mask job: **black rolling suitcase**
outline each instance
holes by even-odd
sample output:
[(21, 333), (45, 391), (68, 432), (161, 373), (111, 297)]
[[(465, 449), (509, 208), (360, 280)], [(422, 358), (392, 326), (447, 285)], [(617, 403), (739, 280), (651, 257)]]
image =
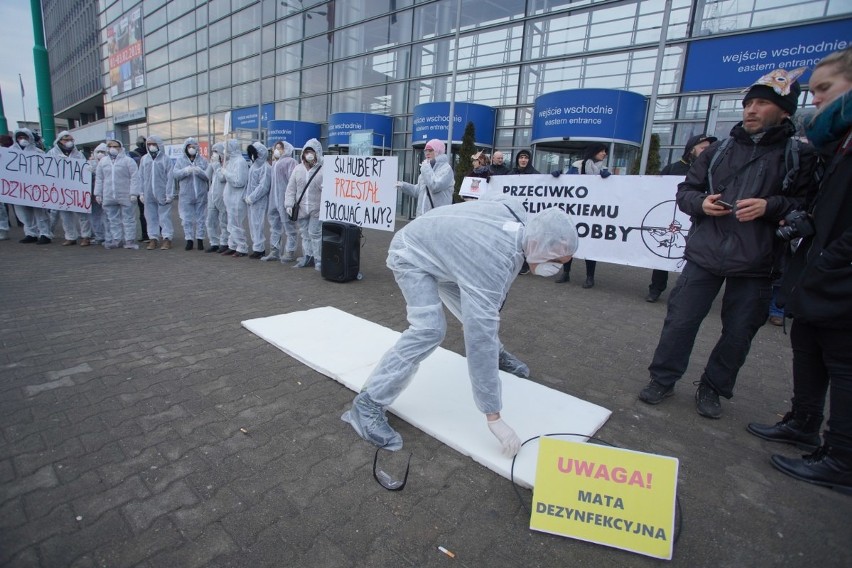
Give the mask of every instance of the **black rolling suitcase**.
[(322, 227), (322, 243), (321, 274), (323, 278), (337, 282), (346, 282), (356, 279), (360, 280), (362, 276), (360, 272), (360, 250), (361, 228), (354, 224), (332, 221), (324, 221)]

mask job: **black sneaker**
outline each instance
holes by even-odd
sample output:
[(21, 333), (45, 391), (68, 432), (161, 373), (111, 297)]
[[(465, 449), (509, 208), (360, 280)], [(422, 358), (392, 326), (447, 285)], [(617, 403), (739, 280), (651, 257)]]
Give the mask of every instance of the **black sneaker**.
[(223, 256), (232, 256), (236, 254), (238, 252), (234, 249), (228, 248), (226, 248), (224, 252), (220, 252), (219, 254)]
[(24, 237), (24, 238), (19, 240), (19, 243), (27, 244), (31, 243), (35, 243), (39, 240), (38, 238), (34, 236), (29, 235)]
[(53, 241), (51, 239), (43, 235), (38, 237), (36, 244), (39, 245), (44, 245), (49, 244)]
[(709, 385), (700, 381), (695, 396), (697, 411), (702, 416), (714, 419), (719, 419), (722, 413), (719, 396)]
[(265, 251), (253, 251), (249, 256), (250, 259), (259, 259), (264, 256), (265, 256)]
[(653, 303), (657, 302), (660, 297), (661, 293), (662, 292), (656, 291), (649, 291), (648, 295), (645, 297), (646, 302)]
[(221, 248), (217, 245), (212, 245), (206, 249), (205, 252), (208, 253), (214, 253), (219, 252), (219, 248)]
[(236, 251), (235, 251), (232, 256), (235, 258), (239, 258), (246, 257), (247, 255), (247, 253)]
[(659, 404), (664, 399), (673, 395), (674, 393), (674, 385), (669, 386), (667, 387), (653, 380), (651, 380), (647, 386), (639, 393), (638, 398), (645, 403), (653, 405)]

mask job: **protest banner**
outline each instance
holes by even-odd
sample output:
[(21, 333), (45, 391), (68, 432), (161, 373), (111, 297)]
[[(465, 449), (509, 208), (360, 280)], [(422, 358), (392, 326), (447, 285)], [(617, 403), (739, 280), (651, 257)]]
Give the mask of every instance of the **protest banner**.
[(92, 192), (91, 183), (91, 170), (87, 160), (54, 156), (41, 153), (25, 153), (17, 149), (0, 148), (0, 202), (46, 209), (87, 213), (91, 211)]
[(563, 175), (557, 178), (550, 175), (516, 175), (512, 176), (492, 176), (489, 181), (489, 193), (502, 194), (522, 201), (526, 211), (534, 214), (551, 207), (558, 207), (566, 211), (575, 222), (580, 238), (578, 250), (574, 257), (618, 264), (679, 272), (684, 264), (683, 253), (691, 225), (689, 216), (679, 210), (675, 201), (677, 186), (684, 178), (677, 176), (626, 176), (614, 175), (605, 179), (595, 175)]
[(320, 213), (320, 221), (337, 221), (355, 224), (363, 228), (371, 228), (388, 231), (394, 231), (397, 190), (395, 184), (397, 180), (398, 164), (396, 156), (366, 156), (334, 155), (325, 157), (323, 164), (323, 180)]
[(479, 199), (482, 197), (488, 192), (489, 185), (486, 179), (474, 177), (465, 177), (462, 181), (459, 192), (459, 196)]
[(679, 461), (674, 458), (597, 445), (544, 437), (540, 440), (530, 524), (531, 529), (601, 544), (662, 559), (671, 559), (673, 553), (676, 490)]

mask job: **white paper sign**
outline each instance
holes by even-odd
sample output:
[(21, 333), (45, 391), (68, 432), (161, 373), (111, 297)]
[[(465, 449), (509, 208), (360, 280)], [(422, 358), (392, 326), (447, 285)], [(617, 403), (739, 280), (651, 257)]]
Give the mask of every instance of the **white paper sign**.
[(395, 184), (397, 180), (398, 167), (397, 156), (369, 156), (335, 155), (325, 157), (323, 164), (323, 182), (320, 212), (320, 220), (352, 223), (361, 227), (390, 231), (394, 231), (397, 190)]
[(691, 225), (689, 216), (679, 210), (675, 201), (677, 186), (684, 179), (679, 176), (630, 176), (614, 175), (605, 179), (595, 175), (563, 175), (558, 178), (548, 175), (517, 175), (513, 176), (492, 176), (489, 181), (489, 191), (493, 194), (504, 194), (522, 201), (527, 212), (536, 213), (555, 206), (565, 210), (575, 222), (580, 238), (580, 245), (575, 257), (619, 264), (680, 272), (684, 263), (683, 253)]
[(465, 197), (480, 198), (488, 192), (489, 185), (486, 179), (474, 177), (464, 177), (459, 192), (460, 196)]
[(87, 213), (91, 211), (92, 194), (91, 189), (91, 171), (87, 160), (53, 156), (41, 153), (26, 153), (10, 148), (0, 148), (0, 202), (46, 209), (62, 210)]

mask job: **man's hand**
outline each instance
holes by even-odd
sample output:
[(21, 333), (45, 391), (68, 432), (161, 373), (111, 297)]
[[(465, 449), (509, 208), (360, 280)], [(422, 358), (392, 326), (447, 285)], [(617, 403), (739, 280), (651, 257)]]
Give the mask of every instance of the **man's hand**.
[(721, 194), (711, 194), (705, 198), (702, 204), (702, 209), (705, 214), (709, 216), (723, 216), (731, 214), (732, 210), (716, 203), (722, 198)]
[(748, 198), (746, 199), (738, 200), (736, 204), (736, 210), (735, 214), (738, 221), (743, 222), (752, 221), (763, 216), (766, 211), (767, 203), (765, 199), (759, 198)]
[(515, 456), (521, 448), (521, 442), (514, 430), (505, 423), (500, 417), (495, 420), (487, 420), (488, 427), (492, 433), (501, 443), (503, 455), (510, 458)]

